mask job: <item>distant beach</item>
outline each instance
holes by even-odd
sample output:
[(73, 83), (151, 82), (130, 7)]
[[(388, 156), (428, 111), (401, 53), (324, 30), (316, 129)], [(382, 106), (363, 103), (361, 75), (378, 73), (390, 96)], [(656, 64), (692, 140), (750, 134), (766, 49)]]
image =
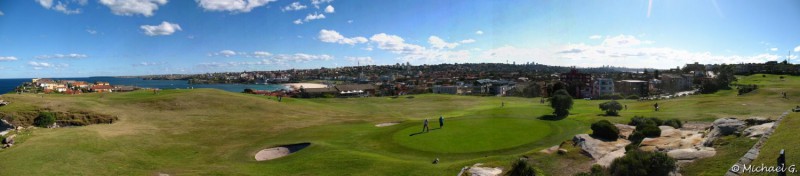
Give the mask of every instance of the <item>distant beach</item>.
[(292, 90), (296, 90), (300, 88), (301, 86), (304, 88), (328, 88), (329, 86), (324, 84), (314, 83), (290, 83), (286, 84), (283, 84), (283, 85)]

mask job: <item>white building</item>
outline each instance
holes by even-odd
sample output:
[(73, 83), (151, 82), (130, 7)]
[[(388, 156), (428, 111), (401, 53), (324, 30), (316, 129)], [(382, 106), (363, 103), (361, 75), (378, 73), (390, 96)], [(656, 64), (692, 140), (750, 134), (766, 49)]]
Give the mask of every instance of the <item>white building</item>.
[(592, 96), (597, 97), (614, 94), (615, 93), (614, 86), (614, 80), (610, 78), (596, 78), (593, 82)]

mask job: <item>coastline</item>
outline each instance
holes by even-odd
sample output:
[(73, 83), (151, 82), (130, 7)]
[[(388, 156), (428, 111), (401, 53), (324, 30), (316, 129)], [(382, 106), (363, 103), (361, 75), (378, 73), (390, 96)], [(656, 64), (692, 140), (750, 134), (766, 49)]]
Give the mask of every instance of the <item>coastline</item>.
[(287, 89), (294, 90), (300, 89), (301, 85), (304, 88), (328, 88), (329, 86), (324, 84), (314, 83), (288, 83), (284, 84), (280, 84), (286, 87)]

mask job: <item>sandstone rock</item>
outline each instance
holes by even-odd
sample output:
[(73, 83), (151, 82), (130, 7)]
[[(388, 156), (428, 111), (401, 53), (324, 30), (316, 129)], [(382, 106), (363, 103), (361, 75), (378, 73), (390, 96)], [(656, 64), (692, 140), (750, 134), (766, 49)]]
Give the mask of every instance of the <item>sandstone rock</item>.
[(628, 125), (622, 124), (615, 124), (615, 125), (619, 130), (620, 136), (621, 136), (626, 139), (627, 139), (630, 134), (635, 130), (635, 126)]
[[(619, 139), (615, 141), (605, 141), (593, 138), (587, 134), (577, 134), (573, 139), (574, 144), (580, 147), (582, 151), (587, 154), (592, 158), (596, 160), (598, 164), (605, 166), (610, 165), (610, 161), (624, 155), (625, 151), (625, 146), (631, 143), (631, 142), (625, 139)], [(622, 155), (618, 155), (621, 153)]]
[(733, 134), (737, 132), (745, 127), (745, 122), (738, 120), (734, 118), (721, 118), (723, 119), (718, 119), (714, 121), (713, 126), (714, 130), (716, 130), (720, 133), (718, 134), (723, 136)]
[(568, 151), (565, 149), (558, 149), (558, 154), (562, 154), (562, 155), (567, 153)]
[(482, 163), (477, 163), (469, 168), (467, 171), (468, 175), (475, 176), (497, 176), (501, 174), (502, 173), (502, 169), (498, 167), (493, 167), (495, 168), (489, 167), (479, 167), (482, 166)]
[(702, 146), (703, 142), (703, 134), (697, 131), (683, 130), (675, 129), (670, 127), (668, 128), (663, 128), (662, 132), (660, 137), (654, 138), (647, 138), (643, 139), (640, 145), (640, 149), (646, 151), (667, 151), (677, 149), (689, 148), (693, 148), (698, 146)]
[(539, 152), (547, 154), (552, 154), (554, 152), (558, 151), (560, 146), (558, 145), (554, 145), (556, 146), (553, 146), (549, 148), (544, 149)]
[(692, 160), (710, 157), (715, 156), (716, 152), (713, 148), (707, 147), (700, 147), (699, 149), (697, 148), (693, 148), (677, 149), (667, 152), (667, 155), (677, 160)]
[(744, 130), (743, 134), (749, 137), (758, 137), (762, 136), (768, 132), (774, 125), (774, 122), (769, 122), (771, 123), (766, 123), (759, 125), (752, 126)]

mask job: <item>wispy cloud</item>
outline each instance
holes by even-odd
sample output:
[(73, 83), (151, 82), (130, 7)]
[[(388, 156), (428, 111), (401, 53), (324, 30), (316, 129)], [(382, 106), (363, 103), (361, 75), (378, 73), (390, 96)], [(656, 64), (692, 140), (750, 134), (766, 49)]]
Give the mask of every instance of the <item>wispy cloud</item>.
[(40, 55), (35, 57), (35, 58), (40, 59), (79, 59), (86, 58), (89, 56), (85, 54), (79, 54), (73, 53), (71, 54), (62, 54), (44, 55)]
[(177, 31), (181, 31), (182, 29), (180, 25), (172, 23), (165, 21), (158, 25), (144, 25), (140, 26), (140, 29), (142, 29), (145, 35), (151, 36), (170, 35), (176, 32)]

